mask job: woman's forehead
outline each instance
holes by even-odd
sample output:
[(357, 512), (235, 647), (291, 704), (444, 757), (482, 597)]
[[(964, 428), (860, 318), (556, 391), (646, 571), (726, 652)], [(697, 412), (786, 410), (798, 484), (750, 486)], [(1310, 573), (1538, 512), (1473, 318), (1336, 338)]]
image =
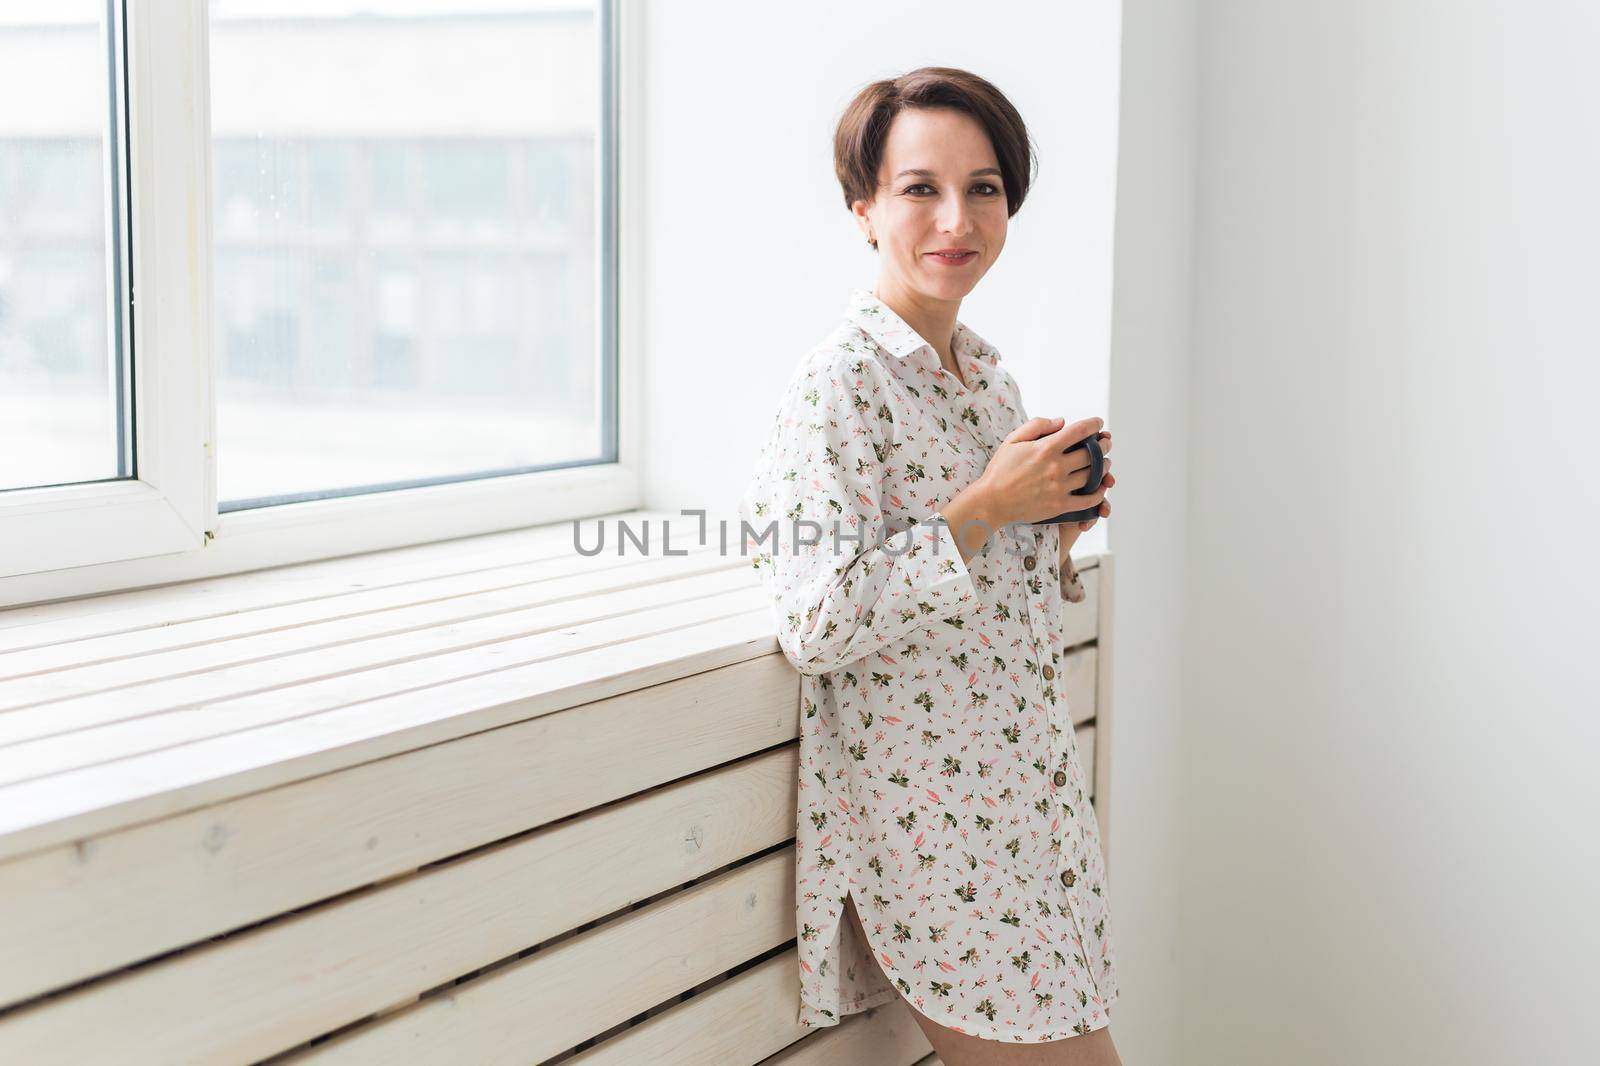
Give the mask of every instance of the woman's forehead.
[(905, 109), (894, 118), (884, 145), (884, 161), (892, 178), (909, 169), (932, 171), (935, 176), (956, 177), (984, 168), (997, 168), (996, 156), (985, 131), (970, 115), (950, 110)]

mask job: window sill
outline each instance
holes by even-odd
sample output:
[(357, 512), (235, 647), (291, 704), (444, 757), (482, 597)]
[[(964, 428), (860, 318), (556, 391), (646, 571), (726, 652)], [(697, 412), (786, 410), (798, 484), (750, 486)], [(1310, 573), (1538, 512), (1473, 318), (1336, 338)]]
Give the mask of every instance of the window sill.
[[(768, 611), (749, 561), (711, 546), (665, 557), (659, 544), (662, 513), (638, 511), (606, 517), (606, 551), (590, 558), (575, 553), (571, 521), (242, 574), (0, 612), (0, 848), (0, 859), (767, 654), (777, 651)], [(647, 553), (631, 545), (619, 558), (613, 532), (622, 523), (641, 533), (648, 518), (653, 539)], [(584, 521), (586, 545), (601, 523)]]
[[(661, 519), (672, 518), (675, 541), (683, 521), (677, 513), (634, 511), (582, 523), (586, 546), (604, 526), (606, 549), (593, 557), (576, 553), (570, 521), (0, 612), (0, 860), (778, 652), (768, 602), (734, 534), (724, 555), (713, 527), (708, 546), (661, 545)], [(1069, 643), (1094, 637), (1096, 620), (1092, 602), (1069, 607)], [(648, 548), (616, 553), (617, 528), (651, 534)], [(1087, 582), (1100, 559), (1075, 556)]]
[[(109, 527), (85, 510), (74, 522), (95, 524), (95, 533), (117, 529), (114, 548), (128, 557), (84, 565), (68, 564), (46, 534), (32, 537), (13, 532), (0, 538), (0, 608), (53, 603), (69, 598), (196, 580), (522, 528), (632, 509), (639, 497), (637, 470), (626, 462), (590, 464), (525, 474), (482, 478), (430, 486), (332, 498), (219, 514), (210, 527), (211, 537), (189, 551), (149, 554), (160, 549), (130, 546), (129, 527), (124, 519)], [(0, 610), (0, 629), (15, 622), (15, 615)]]

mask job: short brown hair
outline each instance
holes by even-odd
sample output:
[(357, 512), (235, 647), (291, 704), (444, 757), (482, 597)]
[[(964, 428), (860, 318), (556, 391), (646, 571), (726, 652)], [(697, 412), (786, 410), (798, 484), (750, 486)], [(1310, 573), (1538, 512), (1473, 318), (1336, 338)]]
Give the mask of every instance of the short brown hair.
[(857, 200), (874, 201), (884, 145), (895, 115), (908, 108), (956, 110), (971, 115), (986, 132), (998, 160), (1007, 201), (1008, 219), (1021, 207), (1037, 170), (1034, 148), (1020, 114), (1004, 94), (984, 78), (962, 69), (932, 66), (915, 69), (896, 78), (873, 82), (862, 89), (845, 109), (834, 135), (834, 163), (847, 208)]

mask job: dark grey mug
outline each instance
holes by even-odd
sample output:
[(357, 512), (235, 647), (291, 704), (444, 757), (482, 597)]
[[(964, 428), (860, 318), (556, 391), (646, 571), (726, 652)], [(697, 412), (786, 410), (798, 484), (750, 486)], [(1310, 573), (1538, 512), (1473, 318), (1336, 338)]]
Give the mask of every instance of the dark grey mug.
[[(1064, 449), (1064, 453), (1081, 448), (1086, 449), (1090, 460), (1089, 477), (1084, 487), (1072, 491), (1072, 495), (1088, 495), (1098, 490), (1104, 474), (1104, 454), (1099, 441), (1097, 432)], [(1090, 508), (1066, 512), (1033, 524), (1049, 524), (1074, 521), (1085, 521), (1099, 517), (1099, 506)]]

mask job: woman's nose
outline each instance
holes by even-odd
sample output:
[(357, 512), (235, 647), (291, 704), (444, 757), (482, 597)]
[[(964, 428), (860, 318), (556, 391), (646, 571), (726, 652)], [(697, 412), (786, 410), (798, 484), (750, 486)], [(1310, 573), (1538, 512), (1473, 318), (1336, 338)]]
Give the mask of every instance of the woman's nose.
[(945, 201), (941, 206), (939, 222), (943, 230), (957, 235), (967, 233), (969, 222), (969, 213), (965, 202), (958, 196), (953, 199)]

